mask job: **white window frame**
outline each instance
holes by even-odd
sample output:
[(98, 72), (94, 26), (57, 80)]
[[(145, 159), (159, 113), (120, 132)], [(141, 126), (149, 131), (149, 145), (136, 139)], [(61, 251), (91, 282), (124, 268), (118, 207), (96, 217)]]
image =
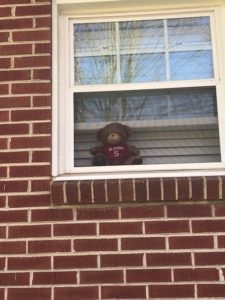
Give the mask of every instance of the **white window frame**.
[[(54, 180), (129, 178), (155, 177), (219, 175), (225, 175), (225, 122), (223, 122), (225, 115), (225, 50), (225, 8), (224, 1), (211, 0), (207, 1), (201, 1), (201, 6), (196, 5), (199, 3), (187, 5), (188, 1), (184, 0), (182, 4), (177, 0), (173, 0), (170, 7), (178, 7), (172, 9), (167, 7), (164, 0), (155, 0), (143, 10), (146, 0), (140, 0), (140, 11), (134, 14), (130, 0), (55, 0), (53, 3), (53, 131), (52, 150), (53, 148), (52, 170)], [(70, 42), (72, 34), (72, 23), (91, 22), (98, 20), (131, 20), (152, 18), (157, 19), (162, 19), (166, 17), (199, 16), (210, 15), (212, 27), (211, 28), (215, 78), (212, 80), (185, 81), (185, 86), (183, 81), (158, 82), (150, 85), (152, 89), (163, 88), (192, 87), (216, 86), (217, 94), (217, 103), (219, 126), (219, 133), (221, 157), (221, 162), (215, 163), (196, 163), (174, 164), (144, 165), (135, 166), (73, 167), (74, 154), (73, 121), (73, 93), (77, 92), (92, 91), (122, 91), (131, 90), (131, 85), (140, 90), (146, 88), (149, 83), (133, 84), (114, 84), (112, 90), (112, 85), (84, 86), (74, 87), (73, 68), (69, 60), (72, 55), (73, 48)], [(120, 7), (121, 12), (112, 12), (114, 7)], [(108, 2), (105, 6), (105, 12), (101, 7), (103, 2)], [(155, 10), (151, 9), (155, 4)], [(160, 3), (160, 8), (156, 9)]]

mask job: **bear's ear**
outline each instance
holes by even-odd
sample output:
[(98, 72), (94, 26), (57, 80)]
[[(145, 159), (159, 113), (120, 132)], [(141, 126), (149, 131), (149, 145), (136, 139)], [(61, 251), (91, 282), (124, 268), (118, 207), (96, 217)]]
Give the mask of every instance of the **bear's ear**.
[(127, 134), (127, 138), (131, 135), (132, 131), (131, 128), (126, 125), (123, 125), (123, 127)]

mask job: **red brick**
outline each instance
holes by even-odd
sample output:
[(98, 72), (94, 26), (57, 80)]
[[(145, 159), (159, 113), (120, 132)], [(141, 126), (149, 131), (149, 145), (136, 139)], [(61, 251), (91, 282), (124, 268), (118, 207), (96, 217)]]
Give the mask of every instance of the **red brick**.
[(51, 44), (49, 43), (38, 43), (36, 44), (35, 45), (35, 53), (40, 54), (49, 53), (50, 55), (51, 51)]
[(142, 237), (138, 238), (122, 238), (121, 241), (121, 246), (122, 250), (144, 250), (161, 249), (165, 249), (165, 239), (160, 237)]
[(163, 182), (163, 190), (164, 198), (163, 200), (167, 201), (176, 200), (176, 190), (175, 179), (173, 178), (164, 178), (162, 182)]
[(46, 27), (51, 28), (52, 22), (51, 17), (39, 17), (41, 18), (36, 18), (36, 28)]
[(33, 126), (33, 133), (36, 134), (50, 134), (51, 132), (51, 122), (46, 122), (42, 123), (34, 123)]
[(195, 253), (195, 265), (198, 266), (203, 266), (220, 265), (224, 265), (225, 259), (225, 252), (204, 252), (202, 253)]
[(87, 251), (85, 252), (94, 251), (116, 251), (118, 250), (117, 239), (76, 239), (74, 242), (74, 247), (75, 251)]
[[(5, 122), (9, 121), (9, 112), (7, 111), (0, 111), (0, 122)], [(5, 126), (3, 124), (3, 130)]]
[(194, 234), (195, 233), (199, 233), (214, 232), (225, 232), (225, 220), (198, 220), (200, 221), (195, 220), (197, 221), (192, 221), (192, 226)]
[[(14, 152), (8, 151), (10, 152), (4, 152), (0, 153), (0, 162), (5, 164), (20, 163), (24, 163), (29, 161), (29, 153), (24, 151), (25, 152)], [(10, 185), (10, 183), (7, 184)]]
[[(26, 181), (1, 181), (0, 184), (0, 190), (1, 190), (7, 193), (24, 192), (26, 192), (28, 188), (28, 182)], [(1, 223), (1, 219), (0, 217), (0, 221)]]
[(134, 201), (134, 195), (133, 180), (131, 179), (122, 179), (121, 182), (121, 200), (124, 202), (130, 202)]
[(223, 204), (221, 205), (220, 203), (219, 205), (215, 205), (214, 209), (215, 211), (215, 216), (225, 217), (225, 205)]
[(146, 295), (145, 286), (137, 286), (139, 285), (133, 286), (118, 286), (112, 285), (114, 286), (102, 286), (102, 298), (105, 299), (146, 299)]
[(16, 16), (30, 16), (51, 14), (51, 6), (47, 4), (46, 5), (42, 5), (28, 6), (21, 6), (16, 7)]
[(225, 296), (225, 287), (224, 282), (220, 284), (199, 284), (197, 287), (198, 298), (199, 297), (204, 297), (216, 299), (216, 297), (219, 297), (223, 299)]
[(178, 237), (170, 237), (169, 239), (169, 243), (170, 249), (202, 249), (213, 248), (214, 246), (213, 237), (207, 236), (182, 236)]
[[(32, 45), (30, 44), (9, 44), (5, 45), (1, 45), (0, 48), (0, 55), (2, 56), (17, 55), (28, 54), (32, 54)], [(24, 61), (24, 59), (28, 59), (29, 58), (30, 60), (34, 58), (29, 57), (27, 58), (19, 57), (21, 58), (16, 58), (14, 59), (18, 62), (20, 62)], [(15, 67), (22, 67), (18, 65), (18, 63), (17, 64)], [(9, 62), (10, 64), (10, 59)], [(24, 67), (26, 67), (25, 65)]]
[(31, 190), (32, 192), (39, 191), (50, 191), (50, 182), (52, 181), (45, 179), (43, 180), (32, 180), (31, 183)]
[[(0, 35), (0, 42), (8, 42), (9, 36), (9, 32), (1, 32)], [(1, 68), (3, 68), (2, 66)]]
[[(10, 58), (0, 58), (0, 69), (10, 68), (11, 66), (11, 62)], [(0, 47), (0, 54), (1, 52), (1, 45)]]
[(77, 211), (77, 220), (102, 220), (104, 219), (109, 220), (114, 219), (118, 219), (119, 215), (118, 210), (118, 208), (114, 207), (113, 208), (109, 207), (105, 207), (103, 208), (78, 208)]
[(33, 78), (35, 79), (44, 80), (51, 80), (51, 69), (36, 69), (38, 70), (34, 70), (33, 74)]
[(0, 81), (11, 81), (26, 80), (30, 80), (31, 78), (31, 72), (28, 70), (14, 70), (16, 71), (11, 70), (9, 71), (1, 71), (0, 76)]
[(1, 123), (0, 128), (1, 135), (13, 135), (24, 134), (28, 134), (29, 132), (29, 128), (28, 124), (2, 124)]
[(32, 109), (28, 110), (15, 110), (11, 112), (11, 117), (12, 121), (37, 121), (42, 120), (40, 121), (46, 120), (50, 120), (51, 118), (51, 110), (47, 109), (39, 109), (33, 110), (35, 109)]
[[(3, 258), (0, 258), (0, 270), (3, 270), (5, 267), (5, 260), (7, 259)], [(0, 299), (1, 299), (1, 298), (0, 297)]]
[(51, 93), (51, 85), (48, 83), (16, 83), (12, 84), (12, 94), (38, 94), (47, 93)]
[(171, 281), (171, 271), (168, 269), (159, 269), (161, 270), (153, 269), (129, 269), (125, 272), (127, 272), (126, 279), (127, 277), (127, 282), (137, 283), (138, 282), (167, 282)]
[[(50, 67), (51, 65), (51, 57), (47, 55), (46, 56), (42, 55), (44, 56), (38, 56), (30, 57), (32, 56), (22, 57), (15, 57), (15, 68), (19, 68), (36, 67)], [(25, 85), (23, 85), (21, 86), (17, 87), (15, 88), (19, 90)], [(30, 90), (30, 85), (28, 85), (27, 89), (29, 88)], [(49, 84), (44, 84), (44, 86), (47, 86)], [(37, 84), (36, 87), (38, 86)], [(44, 92), (43, 90), (42, 93)]]
[(28, 299), (37, 300), (50, 300), (51, 298), (51, 288), (40, 288), (42, 287), (35, 288), (31, 288), (28, 287), (24, 288), (14, 288), (8, 289), (8, 300), (24, 300)]
[(221, 177), (222, 183), (222, 199), (225, 199), (225, 177)]
[(192, 194), (192, 200), (203, 200), (204, 198), (204, 187), (203, 178), (201, 177), (193, 177), (191, 178)]
[(34, 272), (33, 277), (33, 285), (46, 285), (55, 284), (53, 285), (60, 284), (76, 284), (77, 282), (76, 275), (77, 277), (77, 272), (72, 271), (62, 272), (56, 271), (58, 272)]
[(13, 226), (9, 227), (9, 238), (19, 238), (38, 237), (47, 237), (51, 236), (51, 229), (50, 225), (26, 225), (22, 226)]
[(6, 196), (0, 196), (0, 208), (4, 208), (6, 205)]
[(95, 180), (94, 182), (93, 180), (93, 185), (94, 199), (94, 203), (104, 203), (106, 202), (105, 185), (105, 181)]
[(46, 151), (47, 150), (43, 151), (33, 151), (32, 154), (32, 162), (47, 162), (51, 163), (51, 151)]
[(39, 241), (29, 241), (28, 246), (28, 252), (31, 253), (45, 253), (64, 252), (70, 252), (71, 250), (71, 241), (69, 240), (45, 240), (41, 241), (41, 240)]
[(11, 8), (9, 7), (0, 7), (0, 17), (7, 17), (11, 16)]
[(117, 180), (107, 180), (107, 190), (108, 202), (119, 202), (119, 197), (120, 199), (119, 192), (119, 181)]
[(27, 210), (26, 212), (25, 210), (19, 211), (2, 211), (4, 210), (0, 211), (0, 223), (6, 223), (23, 222), (27, 222), (28, 216)]
[[(13, 4), (20, 4), (31, 3), (31, 0), (13, 0)], [(4, 5), (9, 4), (11, 5), (12, 4), (12, 0), (0, 0), (0, 5)]]
[(0, 170), (0, 178), (3, 177), (3, 178), (7, 177), (7, 167), (1, 167)]
[(42, 96), (36, 95), (38, 96), (33, 96), (33, 106), (36, 107), (44, 107), (46, 106), (50, 107), (51, 105), (51, 96), (41, 95)]
[(189, 253), (150, 253), (152, 254), (147, 254), (147, 265), (150, 266), (182, 266), (191, 265), (191, 254)]
[(42, 41), (51, 40), (51, 34), (50, 30), (37, 30), (33, 31), (23, 31), (13, 32), (12, 39), (13, 37), (13, 41), (17, 42), (26, 41)]
[(9, 257), (8, 260), (8, 270), (37, 270), (50, 269), (51, 267), (51, 258), (49, 257)]
[(191, 285), (184, 284), (180, 285), (158, 285), (152, 286), (154, 285), (149, 286), (149, 296), (151, 299), (154, 298), (174, 298), (179, 299), (190, 298), (194, 298), (194, 285)]
[(217, 281), (219, 280), (218, 271), (217, 269), (201, 268), (198, 268), (194, 269), (174, 269), (174, 279), (176, 282), (180, 281), (184, 282), (185, 281)]
[(32, 28), (33, 25), (32, 18), (26, 18), (16, 19), (12, 19), (6, 18), (8, 19), (4, 19), (0, 20), (0, 26), (1, 30), (8, 29), (6, 30), (13, 29), (23, 29)]
[(100, 235), (111, 235), (136, 234), (141, 234), (142, 232), (142, 223), (140, 222), (118, 222), (114, 223), (110, 222), (111, 223), (106, 222), (108, 223), (100, 223)]
[(72, 269), (93, 268), (97, 268), (97, 256), (95, 255), (79, 255), (75, 254), (77, 255), (56, 256), (54, 256), (54, 268), (57, 269)]
[(102, 255), (100, 256), (101, 262), (101, 267), (121, 267), (125, 266), (129, 267), (130, 266), (142, 266), (143, 262), (143, 254), (105, 254), (107, 255)]
[(218, 247), (221, 248), (225, 248), (225, 236), (218, 236), (217, 240), (218, 238)]
[(49, 165), (44, 165), (42, 166), (16, 166), (10, 167), (10, 177), (37, 177), (50, 176), (51, 173), (51, 169)]
[(146, 201), (147, 201), (147, 183), (145, 179), (135, 179), (135, 193), (136, 201), (141, 201), (139, 202)]
[(146, 233), (160, 233), (158, 234), (167, 233), (176, 233), (189, 232), (189, 225), (188, 221), (149, 221), (151, 222), (146, 222), (145, 225)]
[(92, 197), (91, 186), (92, 182), (90, 181), (81, 181), (80, 184), (80, 195), (81, 203), (85, 204), (86, 203), (92, 203)]
[(40, 195), (42, 194), (33, 195), (29, 195), (23, 195), (9, 196), (9, 201), (8, 199), (9, 205), (9, 207), (13, 208), (26, 207), (34, 207), (49, 206), (50, 204), (50, 195), (46, 194)]
[(160, 179), (156, 178), (158, 179), (150, 178), (152, 179), (148, 179), (149, 193), (149, 200), (151, 201), (158, 200), (162, 200), (161, 193), (161, 183)]
[(5, 95), (9, 93), (9, 85), (7, 84), (0, 84), (0, 95)]
[(75, 236), (92, 235), (96, 235), (96, 227), (95, 225), (90, 223), (88, 224), (71, 224), (66, 223), (62, 224), (54, 224), (54, 235), (57, 236)]
[(95, 270), (93, 271), (81, 271), (80, 274), (80, 283), (83, 284), (90, 284), (109, 283), (122, 283), (123, 281), (123, 271), (121, 270), (109, 270), (99, 271)]
[[(17, 108), (26, 107), (30, 107), (30, 97), (28, 96), (23, 97), (25, 96), (20, 97), (21, 96), (17, 97), (5, 97), (2, 99), (0, 99), (0, 108), (8, 108), (19, 107)], [(1, 65), (1, 61), (0, 59), (0, 63)]]
[(66, 195), (67, 203), (70, 204), (77, 204), (79, 203), (78, 186), (78, 181), (68, 181), (66, 184)]
[(26, 243), (22, 241), (14, 241), (12, 242), (0, 242), (0, 251), (1, 255), (4, 254), (24, 254), (26, 251)]
[(185, 177), (183, 178), (177, 178), (178, 195), (178, 200), (188, 200), (190, 199), (189, 182), (189, 178), (185, 178)]
[(65, 203), (64, 202), (64, 182), (60, 182), (62, 181), (58, 182), (52, 182), (51, 187), (51, 200), (54, 205), (61, 204)]
[(55, 295), (54, 299), (57, 300), (69, 300), (73, 299), (86, 300), (94, 300), (98, 299), (98, 287), (96, 286), (86, 286), (84, 287), (65, 287), (55, 288)]
[(220, 196), (219, 193), (219, 178), (217, 177), (207, 177), (206, 180), (207, 196), (207, 200), (218, 200)]
[(6, 237), (6, 226), (0, 226), (0, 239), (5, 239)]
[(38, 136), (36, 137), (26, 137), (16, 138), (16, 137), (11, 139), (11, 143), (10, 146), (12, 149), (29, 148), (35, 149), (36, 148), (50, 148), (51, 146), (51, 138), (47, 136)]
[(189, 204), (191, 205), (176, 205), (168, 206), (167, 209), (168, 213), (168, 217), (175, 218), (188, 218), (205, 217), (212, 216), (211, 209), (210, 205), (205, 205), (207, 204), (201, 205), (195, 205)]
[(164, 216), (164, 208), (161, 206), (131, 206), (129, 207), (123, 207), (121, 208), (121, 212), (122, 218), (160, 218)]
[(7, 138), (0, 138), (0, 147), (2, 150), (7, 148), (7, 144), (8, 140)]
[(62, 221), (73, 220), (73, 214), (72, 209), (42, 209), (40, 210), (32, 210), (31, 221), (33, 222), (52, 221)]
[(29, 285), (29, 273), (0, 273), (0, 286), (7, 286), (18, 285), (22, 286), (25, 285)]

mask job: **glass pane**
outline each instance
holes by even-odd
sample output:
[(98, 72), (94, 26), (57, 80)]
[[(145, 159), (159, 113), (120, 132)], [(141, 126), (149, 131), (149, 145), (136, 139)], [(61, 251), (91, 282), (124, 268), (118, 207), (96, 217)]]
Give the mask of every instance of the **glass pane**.
[(206, 79), (214, 77), (213, 71), (213, 67), (211, 43), (211, 39), (210, 22), (209, 17), (199, 17), (196, 18), (171, 19), (167, 21), (168, 27), (169, 57), (170, 72), (171, 80), (177, 80)]
[(99, 122), (122, 121), (157, 120), (193, 118), (212, 117), (217, 117), (216, 100), (215, 88), (190, 88), (180, 90), (180, 89), (159, 91), (133, 91), (125, 92), (87, 93), (74, 94), (74, 102), (75, 110), (74, 114), (75, 118), (75, 123), (88, 123)]
[(187, 51), (185, 52), (174, 52), (170, 53), (170, 62), (171, 76), (171, 80), (179, 80), (204, 79), (208, 79), (213, 77), (213, 68), (212, 55), (211, 51)]
[(115, 24), (113, 23), (95, 23), (91, 24), (74, 24), (74, 45), (75, 67), (75, 84), (99, 84), (114, 83), (115, 81), (116, 68), (115, 51), (116, 47)]
[(127, 143), (135, 146), (140, 150), (140, 155), (143, 159), (143, 164), (149, 165), (158, 164), (193, 163), (220, 162), (221, 160), (215, 88), (209, 87), (204, 88), (193, 88), (150, 91), (111, 92), (97, 93), (82, 93), (74, 94), (74, 128), (75, 132), (74, 137), (74, 166), (91, 166), (93, 161), (93, 155), (88, 151), (93, 147), (102, 145), (96, 136), (99, 129), (113, 122), (117, 121), (128, 126), (132, 129), (132, 133)]
[(165, 47), (164, 42), (164, 35), (163, 20), (157, 20), (155, 21), (144, 21), (122, 22), (119, 24), (120, 32), (120, 44), (121, 66), (121, 81), (125, 83), (156, 81), (165, 80), (165, 76), (166, 72), (165, 67), (165, 58), (164, 51)]
[(154, 54), (146, 54), (126, 55), (121, 56), (121, 75), (123, 83), (135, 83), (148, 82), (161, 81), (166, 80), (165, 56), (163, 53), (162, 53), (158, 53)]

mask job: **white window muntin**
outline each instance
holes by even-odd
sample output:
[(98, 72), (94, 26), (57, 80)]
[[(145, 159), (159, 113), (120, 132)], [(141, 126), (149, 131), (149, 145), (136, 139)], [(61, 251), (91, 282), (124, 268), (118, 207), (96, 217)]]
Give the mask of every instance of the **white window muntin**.
[[(58, 152), (64, 153), (63, 157), (67, 159), (60, 162), (59, 174), (64, 174), (69, 173), (86, 178), (89, 175), (92, 179), (93, 176), (106, 178), (115, 177), (141, 177), (146, 176), (146, 171), (153, 171), (158, 172), (162, 170), (166, 171), (179, 170), (212, 170), (224, 166), (224, 154), (222, 150), (224, 145), (224, 128), (219, 121), (220, 131), (221, 151), (222, 163), (212, 163), (182, 164), (150, 165), (132, 166), (102, 167), (73, 167), (73, 155), (74, 151), (73, 138), (73, 93), (80, 92), (127, 90), (139, 90), (147, 87), (148, 83), (115, 84), (79, 86), (75, 86), (73, 77), (74, 73), (73, 58), (72, 60), (72, 64), (70, 60), (67, 61), (67, 70), (70, 69), (70, 76), (63, 75), (64, 82), (70, 82), (70, 87), (66, 83), (67, 88), (64, 89), (64, 98), (67, 103), (67, 108), (65, 108), (68, 117), (63, 121), (66, 131), (62, 129), (61, 134), (64, 142), (62, 149)], [(220, 110), (223, 106), (223, 100), (224, 90), (219, 79), (220, 78), (218, 70), (218, 51), (216, 47), (216, 41), (214, 11), (211, 10), (206, 13), (206, 12), (182, 14), (170, 15), (162, 15), (152, 18), (154, 19), (190, 17), (195, 16), (210, 16), (211, 24), (211, 32), (214, 73), (214, 79), (194, 80), (174, 81), (151, 83), (151, 89), (162, 88), (162, 89), (169, 88), (184, 87), (215, 86), (217, 90), (217, 102), (220, 120), (222, 114)], [(64, 46), (70, 54), (70, 58), (73, 57), (73, 51), (72, 42), (69, 44), (67, 38), (71, 41), (73, 40), (72, 28), (74, 23), (81, 23), (81, 19), (74, 20), (69, 17), (64, 17), (64, 29), (70, 25), (70, 37), (66, 37), (65, 32), (63, 29), (63, 33), (66, 43), (62, 45)], [(150, 19), (146, 16), (139, 18), (120, 18), (107, 18), (107, 21), (114, 20), (136, 20)], [(106, 16), (101, 21), (99, 18), (91, 19), (88, 16), (88, 22), (106, 22)], [(87, 19), (82, 21), (83, 23), (87, 23)], [(69, 76), (70, 80), (66, 80)], [(224, 107), (221, 111), (224, 112)], [(65, 59), (63, 65), (65, 66)]]

